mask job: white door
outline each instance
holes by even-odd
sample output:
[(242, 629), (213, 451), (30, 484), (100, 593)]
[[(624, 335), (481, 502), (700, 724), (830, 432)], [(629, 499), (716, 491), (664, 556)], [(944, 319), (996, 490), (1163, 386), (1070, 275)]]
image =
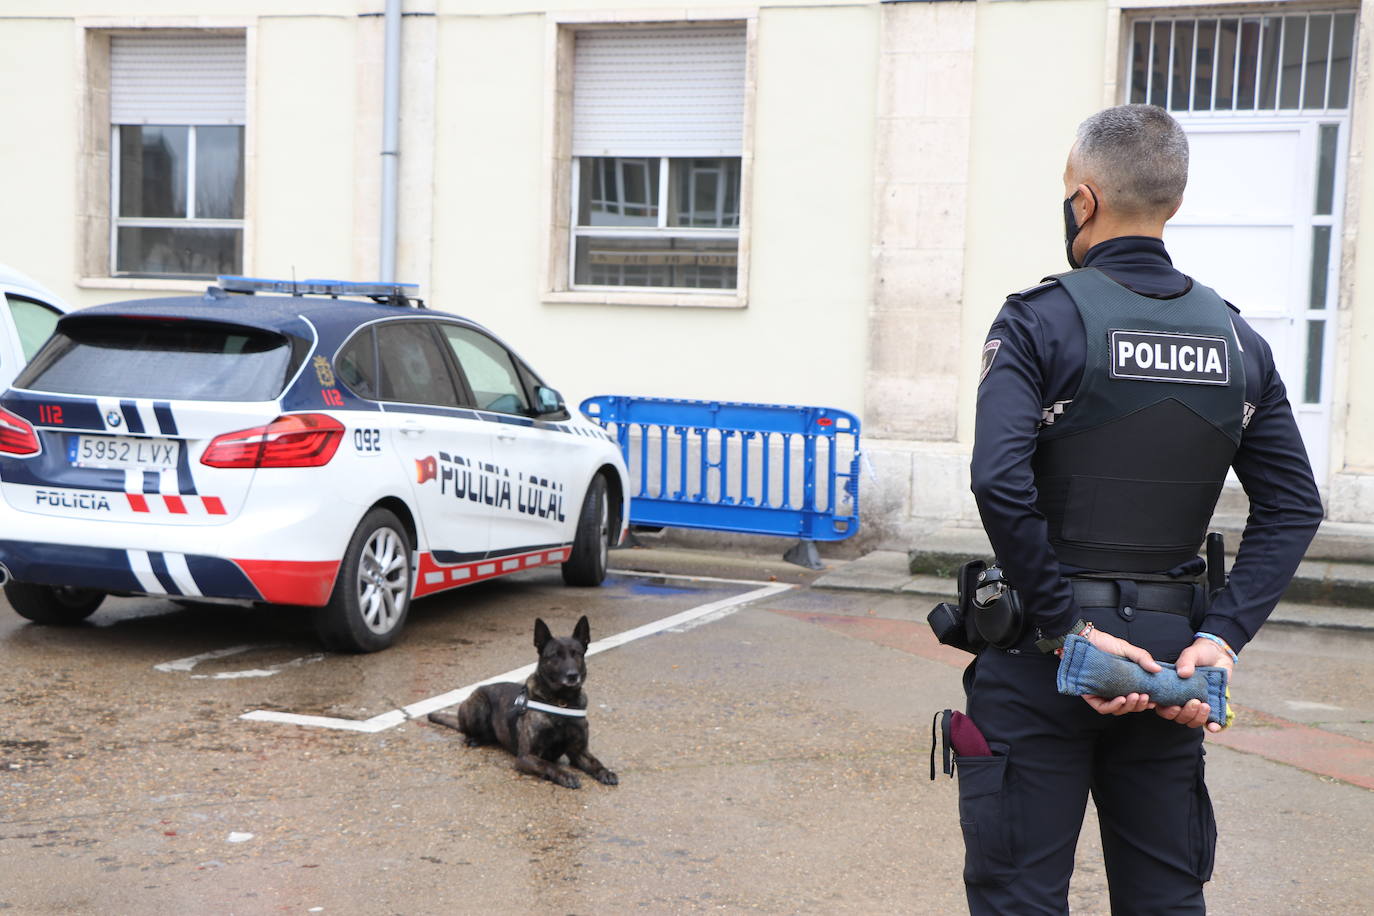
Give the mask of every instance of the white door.
[(1331, 351), (1339, 280), (1339, 248), (1347, 122), (1339, 116), (1252, 119), (1180, 118), (1191, 140), (1190, 177), (1182, 208), (1166, 230), (1165, 239), (1177, 268), (1213, 288), (1240, 309), (1242, 316), (1270, 343), (1319, 483), (1324, 484), (1329, 464)]
[(475, 405), (494, 431), (493, 464), (505, 485), (502, 501), (491, 514), (489, 555), (496, 557), (570, 543), (582, 492), (570, 493), (570, 482), (581, 478), (586, 461), (585, 448), (579, 448), (582, 439), (531, 419), (531, 401), (513, 356), (500, 342), (472, 328), (443, 322), (440, 327), (465, 377)]
[(493, 507), (499, 498), (499, 481), (491, 472), (491, 427), (477, 419), (471, 410), (461, 407), (459, 391), (432, 322), (406, 319), (379, 324), (376, 329), (380, 397), (392, 437), (393, 449), (412, 488), (428, 543), (428, 556), (421, 556), (417, 596), (459, 580), (446, 580), (441, 570), (429, 568), (429, 559), (444, 567), (482, 559), (488, 550)]

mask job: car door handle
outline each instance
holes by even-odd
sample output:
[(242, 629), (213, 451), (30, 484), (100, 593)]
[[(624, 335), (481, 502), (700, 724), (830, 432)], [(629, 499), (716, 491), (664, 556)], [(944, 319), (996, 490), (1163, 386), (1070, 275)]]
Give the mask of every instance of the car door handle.
[(509, 432), (500, 432), (495, 436), (499, 441), (508, 442), (514, 442), (519, 438), (517, 434)]
[(425, 427), (416, 421), (405, 421), (399, 430), (405, 435), (411, 437), (417, 437), (421, 435), (425, 432)]

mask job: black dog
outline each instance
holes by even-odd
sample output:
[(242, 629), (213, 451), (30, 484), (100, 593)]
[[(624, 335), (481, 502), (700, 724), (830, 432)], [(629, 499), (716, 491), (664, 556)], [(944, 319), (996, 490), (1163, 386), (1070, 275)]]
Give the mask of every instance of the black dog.
[(581, 688), (586, 676), (585, 653), (590, 643), (590, 627), (585, 615), (577, 623), (571, 638), (553, 638), (543, 619), (535, 619), (534, 644), (540, 655), (536, 670), (523, 684), (503, 683), (479, 687), (460, 704), (457, 715), (445, 712), (430, 713), (429, 720), (464, 732), (467, 745), (498, 744), (516, 756), (515, 767), (522, 772), (541, 777), (568, 788), (580, 788), (579, 777), (557, 763), (565, 753), (571, 764), (606, 785), (618, 785), (618, 777), (587, 751), (589, 730), (586, 718), (587, 699)]

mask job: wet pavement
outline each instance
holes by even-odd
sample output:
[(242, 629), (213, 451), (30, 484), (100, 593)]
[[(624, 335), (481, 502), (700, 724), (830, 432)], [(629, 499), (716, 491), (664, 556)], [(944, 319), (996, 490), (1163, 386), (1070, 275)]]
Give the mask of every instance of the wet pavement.
[[(182, 608), (165, 601), (112, 599), (84, 627), (40, 629), (0, 607), (0, 910), (21, 913), (676, 913), (680, 912), (943, 913), (962, 911), (961, 850), (952, 780), (929, 781), (929, 722), (936, 709), (960, 706), (963, 655), (934, 644), (923, 621), (932, 599), (919, 595), (824, 591), (807, 587), (814, 575), (772, 561), (648, 550), (616, 553), (612, 564), (650, 574), (617, 574), (602, 589), (564, 589), (556, 571), (537, 570), (419, 602), (398, 645), (367, 657), (321, 653), (301, 615), (220, 608)], [(1234, 730), (1209, 742), (1209, 780), (1223, 836), (1208, 903), (1215, 914), (1367, 913), (1374, 890), (1374, 639), (1368, 634), (1274, 625), (1247, 649), (1232, 693), (1242, 717)], [(458, 734), (426, 722), (422, 711), (464, 687), (534, 661), (530, 630), (537, 615), (563, 636), (585, 612), (595, 639), (635, 637), (589, 658), (591, 749), (621, 777), (613, 789), (586, 779), (576, 792), (515, 773), (503, 751), (465, 748)], [(1090, 816), (1071, 895), (1075, 913), (1106, 914), (1105, 880)], [(311, 726), (272, 720), (308, 716)]]

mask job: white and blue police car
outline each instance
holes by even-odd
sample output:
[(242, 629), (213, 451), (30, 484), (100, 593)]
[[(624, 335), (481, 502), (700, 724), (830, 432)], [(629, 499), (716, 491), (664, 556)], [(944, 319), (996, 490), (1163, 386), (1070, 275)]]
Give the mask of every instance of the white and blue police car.
[(629, 516), (626, 467), (618, 449), (601, 428), (578, 416), (502, 341), (474, 322), (425, 308), (408, 285), (222, 278), (204, 294), (100, 305), (69, 314), (0, 399), (0, 569), (8, 601), (19, 614), (38, 623), (67, 624), (89, 617), (108, 593), (311, 607), (322, 642), (344, 651), (376, 651), (395, 641), (414, 598), (539, 566), (559, 563), (569, 585), (598, 586), (605, 576), (608, 548), (622, 537)]

